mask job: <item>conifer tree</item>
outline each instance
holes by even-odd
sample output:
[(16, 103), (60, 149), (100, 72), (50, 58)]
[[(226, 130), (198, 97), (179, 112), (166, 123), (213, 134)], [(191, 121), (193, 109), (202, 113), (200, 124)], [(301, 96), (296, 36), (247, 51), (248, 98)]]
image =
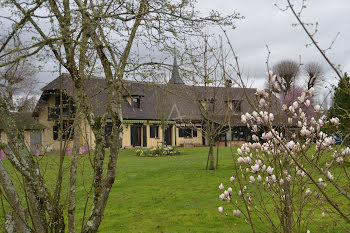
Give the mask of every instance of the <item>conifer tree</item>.
[[(337, 87), (335, 87), (334, 92), (333, 102), (331, 107), (328, 112), (328, 117), (330, 118), (334, 117), (338, 117), (340, 121), (340, 124), (339, 129), (344, 136), (348, 135), (350, 134), (350, 78), (346, 72), (344, 76), (339, 82)], [(345, 137), (348, 144), (350, 141), (349, 135), (349, 137)]]

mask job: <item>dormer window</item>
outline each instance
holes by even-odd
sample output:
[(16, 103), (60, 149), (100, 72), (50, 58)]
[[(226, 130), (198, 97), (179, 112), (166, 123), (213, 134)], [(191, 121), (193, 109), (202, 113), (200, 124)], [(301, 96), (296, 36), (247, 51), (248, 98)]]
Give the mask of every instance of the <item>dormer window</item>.
[(241, 111), (241, 101), (239, 100), (233, 100), (232, 103), (232, 110), (237, 113), (240, 113)]
[(241, 101), (239, 100), (233, 100), (229, 101), (225, 101), (227, 104), (228, 108), (234, 112), (235, 113), (240, 113), (241, 111)]
[(132, 106), (135, 108), (140, 108), (141, 107), (140, 104), (140, 96), (132, 96)]
[(213, 110), (214, 112), (214, 101), (212, 100), (208, 102), (208, 111), (212, 112)]

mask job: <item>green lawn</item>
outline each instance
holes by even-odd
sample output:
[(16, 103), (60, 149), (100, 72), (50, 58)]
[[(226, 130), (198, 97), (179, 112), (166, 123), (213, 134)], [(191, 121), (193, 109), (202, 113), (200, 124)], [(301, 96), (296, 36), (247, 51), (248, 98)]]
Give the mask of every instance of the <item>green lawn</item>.
[[(228, 206), (218, 199), (220, 192), (218, 185), (222, 182), (227, 184), (233, 170), (232, 160), (229, 148), (220, 148), (219, 170), (213, 171), (204, 170), (208, 148), (187, 148), (181, 149), (182, 155), (178, 156), (158, 157), (136, 157), (134, 150), (122, 150), (118, 162), (117, 177), (113, 187), (99, 232), (232, 232), (250, 232), (250, 227), (240, 218), (230, 216), (226, 217), (218, 213), (217, 207), (221, 205)], [(92, 175), (87, 156), (82, 156), (79, 161), (79, 168), (77, 196), (77, 228), (80, 228), (84, 205)], [(53, 187), (57, 171), (58, 157), (42, 157), (40, 163), (45, 176), (49, 181), (49, 186)], [(62, 202), (66, 202), (67, 182), (69, 171), (70, 156), (66, 158), (65, 165), (65, 181), (63, 185), (64, 191)], [(326, 225), (311, 226), (312, 232), (333, 232), (342, 232)]]
[(215, 171), (205, 171), (207, 148), (190, 148), (183, 150), (183, 155), (179, 156), (152, 158), (135, 157), (132, 151), (122, 151), (119, 161), (117, 179), (109, 200), (109, 204), (101, 227), (99, 232), (248, 232), (247, 225), (237, 220), (229, 219), (218, 214), (217, 207), (222, 204), (218, 197), (220, 193), (218, 186), (222, 180), (228, 180), (232, 173), (232, 159), (227, 147), (220, 158), (221, 162), (220, 170)]

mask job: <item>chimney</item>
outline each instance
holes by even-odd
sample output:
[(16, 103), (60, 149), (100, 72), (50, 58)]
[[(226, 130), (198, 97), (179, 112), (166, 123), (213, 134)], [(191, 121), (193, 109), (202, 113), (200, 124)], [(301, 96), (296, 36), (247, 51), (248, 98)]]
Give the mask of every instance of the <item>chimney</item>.
[(229, 80), (225, 80), (225, 87), (231, 87), (232, 85), (232, 81), (228, 79)]

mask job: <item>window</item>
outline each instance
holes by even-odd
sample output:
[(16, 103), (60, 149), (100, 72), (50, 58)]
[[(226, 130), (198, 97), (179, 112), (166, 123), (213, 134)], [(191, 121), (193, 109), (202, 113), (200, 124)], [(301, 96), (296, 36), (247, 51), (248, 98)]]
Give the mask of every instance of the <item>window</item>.
[(183, 137), (188, 138), (197, 137), (197, 129), (194, 127), (179, 127), (179, 137)]
[(48, 107), (48, 118), (51, 119), (58, 119), (61, 114), (61, 105), (62, 107), (62, 113), (64, 118), (74, 118), (75, 116), (75, 106), (72, 98), (71, 98), (67, 95), (63, 93), (62, 94), (62, 106), (61, 103), (61, 99), (60, 95), (56, 95), (55, 98), (55, 107)]
[(232, 137), (233, 141), (244, 141), (248, 140), (246, 138), (247, 135), (246, 131), (247, 131), (245, 127), (234, 127), (232, 130)]
[(184, 130), (184, 137), (192, 137), (192, 128), (190, 127), (185, 127)]
[(60, 132), (61, 128), (60, 124), (54, 125), (53, 128), (53, 140), (56, 140), (63, 139), (61, 140), (68, 139), (72, 140), (74, 135), (74, 133), (73, 122), (63, 122), (62, 127), (62, 133), (61, 130)]
[(234, 112), (239, 113), (241, 112), (241, 101), (237, 100), (233, 100), (232, 103), (232, 107)]
[(150, 128), (150, 138), (159, 138), (159, 133), (158, 135), (159, 131), (159, 126), (157, 125), (151, 125)]
[(140, 108), (140, 97), (138, 96), (132, 96), (132, 106), (135, 108)]
[[(68, 107), (74, 104), (72, 102), (72, 98), (69, 97), (69, 96), (64, 93), (62, 93), (62, 100), (63, 108)], [(61, 101), (60, 101), (61, 99), (60, 94), (59, 94), (55, 96), (55, 106), (58, 107), (60, 106)]]

